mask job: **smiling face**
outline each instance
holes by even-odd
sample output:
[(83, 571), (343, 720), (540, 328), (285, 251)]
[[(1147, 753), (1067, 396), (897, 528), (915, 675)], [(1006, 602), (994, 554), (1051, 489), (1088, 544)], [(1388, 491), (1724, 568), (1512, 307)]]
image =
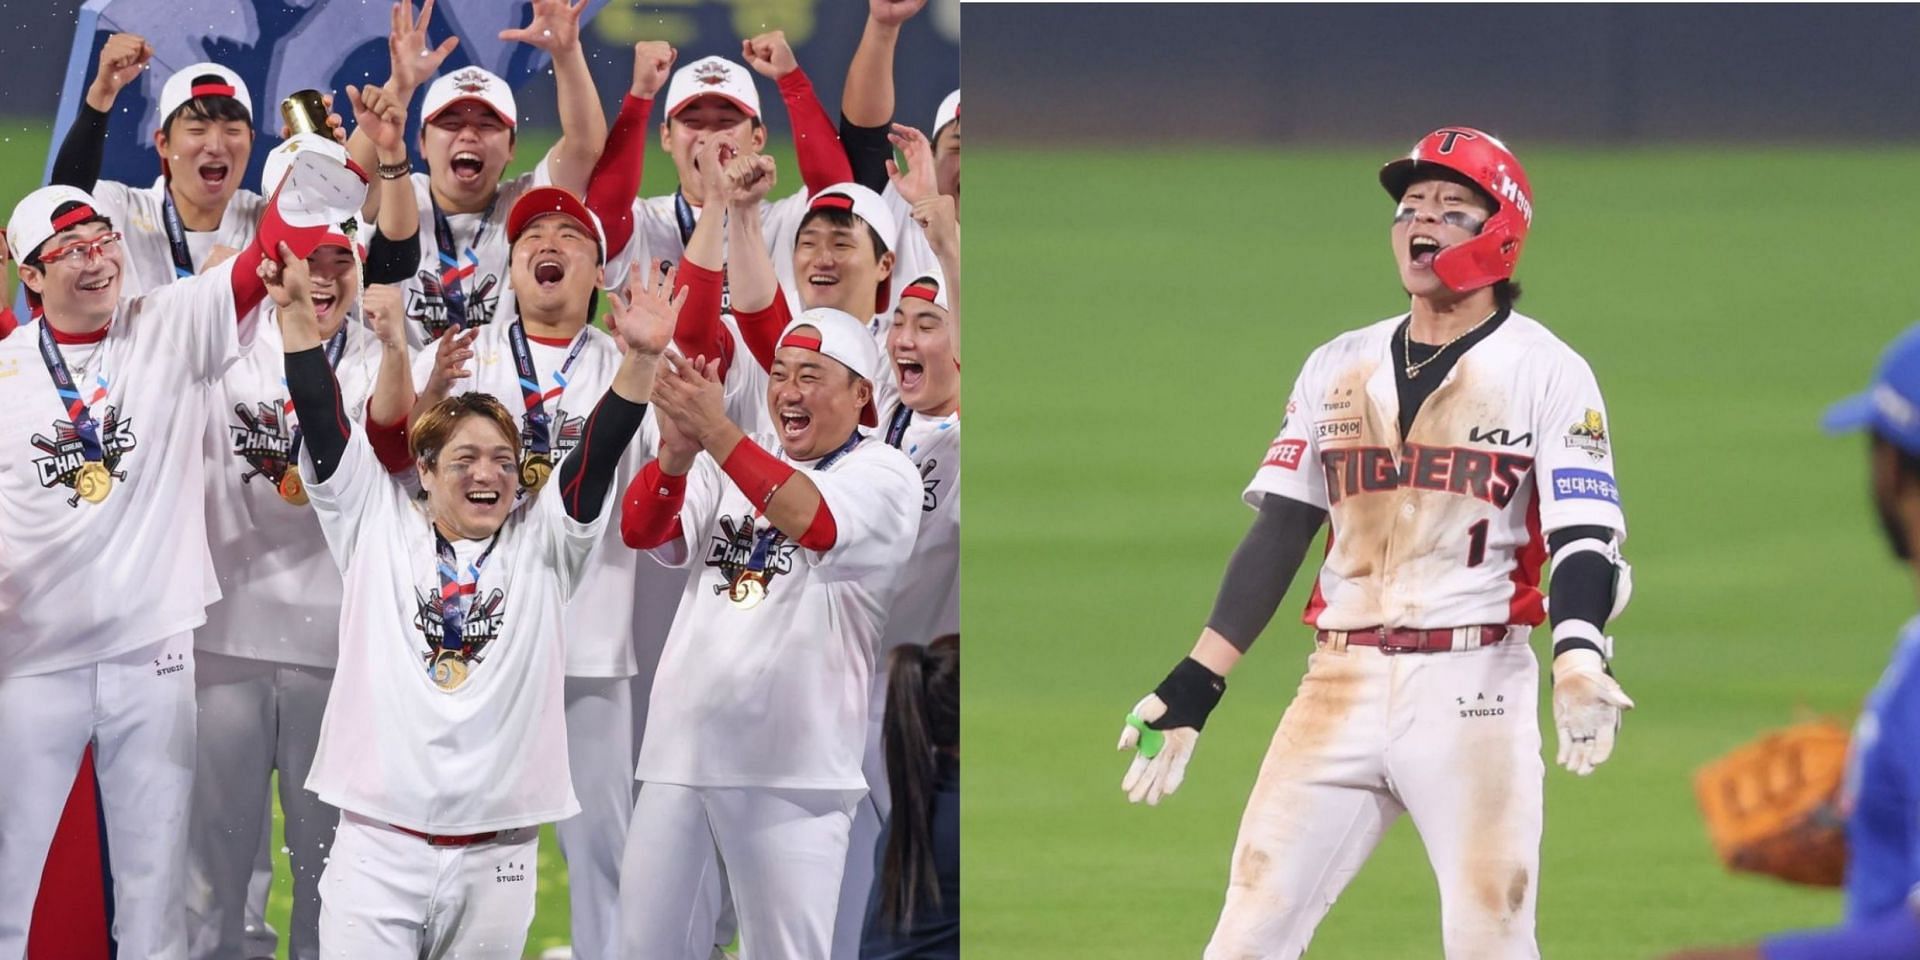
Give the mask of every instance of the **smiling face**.
[(166, 164), (169, 181), (184, 202), (197, 208), (222, 208), (238, 189), (250, 157), (254, 134), (250, 119), (238, 101), (223, 97), (192, 100), (182, 106), (155, 134), (155, 147)]
[(319, 246), (307, 259), (310, 276), (312, 299), (322, 339), (329, 338), (339, 330), (360, 291), (360, 279), (354, 254), (347, 248), (335, 245)]
[(1411, 296), (1452, 300), (1459, 295), (1450, 290), (1432, 270), (1433, 259), (1444, 249), (1466, 241), (1477, 235), (1484, 223), (1496, 210), (1491, 200), (1474, 187), (1448, 179), (1429, 178), (1416, 180), (1403, 193), (1395, 214), (1390, 233), (1392, 246), (1403, 286)]
[(803, 220), (795, 242), (793, 267), (803, 308), (832, 307), (856, 317), (869, 317), (882, 307), (877, 306), (879, 285), (890, 277), (895, 258), (891, 252), (880, 252), (874, 232), (864, 221), (844, 210), (822, 209), (809, 212)]
[(700, 176), (697, 152), (701, 143), (718, 139), (731, 143), (734, 154), (762, 152), (766, 141), (766, 129), (734, 101), (715, 95), (706, 95), (688, 102), (661, 127), (661, 147), (672, 157), (681, 187), (691, 201), (703, 203), (705, 198), (694, 196), (700, 188)]
[(484, 103), (472, 99), (452, 103), (422, 127), (420, 135), (422, 155), (426, 158), (431, 183), (439, 196), (463, 212), (475, 212), (493, 198), (502, 174), (514, 156), (514, 132), (508, 122)]
[(597, 242), (587, 228), (571, 217), (561, 213), (549, 213), (533, 218), (514, 242), (510, 260), (510, 282), (522, 312), (543, 317), (578, 317), (584, 321), (594, 292), (602, 281)]
[(894, 368), (902, 402), (912, 410), (932, 416), (946, 416), (959, 404), (960, 370), (955, 359), (948, 310), (929, 301), (915, 297), (905, 297), (896, 310), (887, 338), (887, 351)]
[[(838, 361), (803, 347), (783, 346), (776, 352), (768, 386), (768, 408), (776, 423), (781, 445), (791, 459), (812, 460), (823, 456), (845, 443), (859, 423), (861, 413), (872, 398), (872, 386)], [(818, 337), (814, 326), (796, 326), (792, 333)]]
[(124, 242), (113, 242), (97, 246), (75, 246), (104, 238), (115, 231), (105, 219), (96, 219), (63, 230), (41, 245), (32, 263), (22, 263), (18, 270), (22, 281), (40, 300), (47, 315), (84, 325), (102, 323), (111, 318), (118, 304), (124, 267)]
[(519, 444), (504, 410), (486, 411), (466, 399), (480, 395), (470, 394), (443, 402), (421, 418), (415, 429), (419, 476), (432, 520), (445, 532), (460, 539), (475, 540), (490, 537), (500, 529), (514, 505), (519, 483)]

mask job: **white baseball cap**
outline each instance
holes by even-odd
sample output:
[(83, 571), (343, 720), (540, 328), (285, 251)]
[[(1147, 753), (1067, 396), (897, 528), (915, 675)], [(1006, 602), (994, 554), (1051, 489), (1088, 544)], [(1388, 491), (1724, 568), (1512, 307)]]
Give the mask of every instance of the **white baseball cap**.
[[(105, 217), (87, 192), (71, 186), (55, 185), (40, 188), (30, 193), (16, 204), (8, 221), (6, 232), (10, 252), (15, 262), (23, 262), (50, 239), (63, 230), (96, 217)], [(73, 203), (80, 204), (61, 213), (61, 209)]]
[[(788, 324), (778, 341), (778, 347), (795, 347), (817, 352), (844, 365), (857, 376), (876, 384), (880, 363), (879, 346), (864, 324), (849, 314), (836, 309), (821, 307), (807, 310)], [(877, 425), (877, 414), (871, 398), (861, 414), (860, 423), (869, 427)], [(795, 333), (796, 329), (805, 326), (817, 330), (817, 336)]]
[(217, 63), (203, 62), (184, 67), (172, 74), (163, 85), (159, 100), (159, 114), (163, 123), (190, 100), (206, 96), (227, 96), (239, 101), (251, 117), (254, 111), (249, 91), (243, 80), (232, 70)]
[(943, 274), (936, 268), (929, 268), (926, 272), (907, 283), (901, 290), (900, 299), (914, 298), (933, 303), (943, 309), (950, 309), (947, 287)]
[[(833, 185), (814, 195), (808, 203), (808, 211), (823, 209), (839, 209), (848, 211), (874, 230), (888, 251), (897, 247), (897, 226), (885, 201), (871, 189), (857, 183), (848, 182)], [(891, 277), (882, 281), (876, 295), (874, 313), (878, 314), (888, 311), (894, 302), (890, 293), (893, 285)]]
[(668, 87), (665, 116), (672, 117), (693, 100), (708, 95), (718, 96), (732, 103), (753, 118), (760, 117), (760, 102), (751, 71), (742, 65), (718, 56), (708, 56), (682, 67), (674, 72)]
[(555, 186), (543, 186), (527, 190), (512, 206), (507, 219), (507, 235), (511, 246), (534, 219), (547, 214), (557, 214), (569, 217), (587, 229), (596, 239), (600, 260), (604, 264), (606, 257), (605, 232), (601, 221), (581, 200), (568, 190)]
[(958, 119), (960, 115), (961, 90), (957, 89), (943, 99), (937, 110), (935, 120), (929, 135), (930, 140), (937, 139), (940, 132), (950, 123)]
[(293, 226), (309, 226), (322, 223), (337, 229), (327, 236), (327, 242), (358, 249), (358, 241), (346, 233), (346, 224), (354, 221), (365, 200), (367, 185), (365, 174), (349, 156), (344, 146), (331, 138), (317, 134), (296, 134), (272, 150), (265, 159), (261, 182), (263, 191), (271, 198), (279, 190), (278, 203), (282, 218)]
[(517, 127), (517, 104), (511, 89), (501, 77), (480, 67), (469, 66), (439, 77), (428, 87), (422, 107), (423, 122), (429, 123), (451, 106), (467, 101), (482, 103), (503, 119), (509, 128)]

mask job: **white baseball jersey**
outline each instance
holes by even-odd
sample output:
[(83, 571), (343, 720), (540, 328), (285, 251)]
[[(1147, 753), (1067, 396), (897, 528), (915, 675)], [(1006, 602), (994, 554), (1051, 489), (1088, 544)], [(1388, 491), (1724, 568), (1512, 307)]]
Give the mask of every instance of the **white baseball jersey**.
[[(914, 412), (896, 403), (881, 419), (874, 438), (895, 446), (911, 458), (921, 478), (922, 498), (917, 537), (907, 567), (902, 571), (899, 592), (889, 611), (881, 653), (905, 643), (925, 644), (940, 636), (959, 632), (960, 500), (960, 413), (937, 418)], [(875, 684), (883, 693), (884, 682)]]
[(782, 536), (767, 541), (765, 598), (745, 610), (729, 600), (728, 586), (749, 561), (768, 523), (708, 455), (701, 454), (689, 475), (680, 520), (683, 536), (650, 552), (664, 565), (691, 567), (654, 684), (636, 778), (685, 786), (866, 789), (861, 769), (871, 681), (886, 615), (913, 547), (922, 489), (909, 457), (885, 444), (865, 439), (822, 471), (787, 458), (770, 435), (751, 439), (803, 471), (817, 487), (835, 520), (837, 543), (825, 553), (808, 550)]
[(495, 317), (512, 318), (513, 311), (509, 278), (510, 245), (505, 228), (513, 205), (528, 189), (552, 184), (545, 158), (533, 171), (500, 181), (494, 203), (482, 212), (447, 214), (448, 227), (456, 250), (444, 252), (455, 262), (446, 264), (439, 247), (429, 175), (417, 172), (411, 175), (419, 211), (419, 265), (414, 276), (399, 284), (405, 292), (406, 327), (410, 346), (417, 350), (437, 339), (450, 325), (446, 284), (458, 283), (468, 327), (488, 327)]
[[(332, 478), (307, 488), (344, 584), (339, 660), (307, 788), (342, 810), (427, 833), (462, 834), (558, 821), (578, 812), (567, 757), (563, 694), (565, 655), (560, 631), (564, 606), (607, 519), (580, 524), (566, 515), (560, 497), (541, 497), (511, 515), (492, 543), (469, 598), (463, 635), (474, 651), (464, 683), (444, 689), (429, 675), (428, 659), (440, 645), (436, 536), (429, 516), (379, 464), (363, 433), (355, 431)], [(489, 542), (462, 541), (453, 545), (458, 569), (467, 570), (488, 550)], [(302, 470), (313, 471), (309, 452), (303, 449)]]
[[(115, 181), (99, 180), (90, 192), (104, 214), (110, 218), (115, 229), (123, 234), (125, 249), (125, 268), (122, 279), (122, 296), (135, 297), (180, 278), (166, 228), (165, 203), (167, 196), (164, 177), (148, 188), (139, 188)], [(215, 245), (244, 250), (255, 238), (259, 221), (268, 206), (265, 197), (241, 188), (229, 201), (217, 230), (182, 232), (190, 253), (194, 271), (201, 271)]]
[[(644, 270), (652, 257), (676, 263), (684, 256), (686, 241), (702, 213), (702, 208), (688, 205), (686, 212), (690, 218), (683, 226), (675, 194), (638, 199), (634, 207), (634, 234), (626, 249), (616, 256), (630, 270), (635, 265)], [(760, 205), (762, 229), (782, 290), (788, 291), (789, 304), (796, 312), (802, 308), (791, 291), (795, 290), (792, 267), (794, 243), (800, 222), (807, 211), (807, 191), (802, 189), (778, 201), (763, 200)]]
[[(888, 306), (888, 316), (898, 304), (901, 292), (905, 286), (921, 276), (943, 273), (922, 227), (911, 216), (912, 205), (903, 198), (891, 182), (880, 195), (887, 205), (898, 230), (898, 237), (888, 240), (895, 255), (895, 264), (892, 272), (891, 301)], [(880, 335), (884, 341), (885, 329), (883, 325)]]
[[(210, 469), (206, 492), (208, 539), (223, 598), (208, 608), (206, 626), (195, 633), (195, 649), (236, 657), (330, 669), (335, 667), (342, 584), (311, 506), (290, 504), (279, 495), (278, 486), (289, 465), (292, 435), (298, 424), (286, 387), (283, 342), (273, 303), (263, 304), (254, 342), (228, 371), (214, 395), (206, 440)], [(346, 341), (335, 370), (345, 410), (356, 422), (362, 419), (376, 379), (382, 349), (376, 336), (351, 313), (345, 320)]]
[(81, 494), (86, 445), (42, 360), (40, 320), (28, 323), (0, 342), (0, 468), (0, 677), (48, 673), (103, 660), (200, 626), (210, 598), (204, 509), (205, 463), (203, 444), (210, 393), (250, 334), (235, 318), (229, 261), (201, 276), (161, 286), (143, 297), (124, 300), (101, 340), (58, 347), (94, 423), (111, 487), (97, 503)]
[[(576, 602), (568, 605), (565, 626), (568, 677), (632, 677), (639, 669), (630, 634), (635, 575), (640, 563), (637, 553), (623, 544), (617, 524), (609, 524), (601, 548), (594, 551), (581, 577)], [(567, 344), (544, 342), (529, 335), (527, 342), (549, 416), (550, 449), (555, 472), (541, 494), (553, 489), (560, 461), (580, 443), (587, 417), (609, 388), (623, 358), (612, 336), (590, 325)], [(473, 344), (474, 357), (466, 366), (470, 376), (454, 385), (455, 392), (477, 391), (497, 398), (521, 426), (522, 457), (532, 452), (525, 396), (521, 388), (509, 335), (515, 318), (507, 316), (480, 329)], [(647, 461), (658, 442), (656, 422), (650, 411), (621, 461), (613, 489), (620, 492)], [(434, 366), (434, 351), (428, 348), (415, 359), (415, 390), (423, 390)], [(580, 349), (569, 364), (576, 343)]]
[(1303, 619), (1322, 629), (1347, 630), (1372, 627), (1443, 628), (1487, 624), (1539, 625), (1545, 617), (1538, 576), (1547, 554), (1544, 534), (1572, 525), (1599, 525), (1625, 534), (1603, 401), (1586, 361), (1539, 323), (1516, 312), (1461, 356), (1417, 413), (1408, 436), (1401, 438), (1393, 350), (1402, 318), (1386, 320), (1338, 337), (1310, 355), (1294, 387), (1280, 431), (1243, 496), (1254, 507), (1269, 492), (1330, 510), (1329, 549)]

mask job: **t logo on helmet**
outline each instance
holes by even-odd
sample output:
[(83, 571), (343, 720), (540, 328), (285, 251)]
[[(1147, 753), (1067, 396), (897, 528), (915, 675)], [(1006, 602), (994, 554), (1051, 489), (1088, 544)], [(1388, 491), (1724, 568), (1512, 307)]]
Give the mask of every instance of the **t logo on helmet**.
[(1438, 153), (1444, 155), (1452, 153), (1457, 139), (1465, 139), (1470, 140), (1479, 139), (1476, 135), (1470, 132), (1459, 130), (1446, 130), (1440, 132), (1443, 138), (1438, 148)]

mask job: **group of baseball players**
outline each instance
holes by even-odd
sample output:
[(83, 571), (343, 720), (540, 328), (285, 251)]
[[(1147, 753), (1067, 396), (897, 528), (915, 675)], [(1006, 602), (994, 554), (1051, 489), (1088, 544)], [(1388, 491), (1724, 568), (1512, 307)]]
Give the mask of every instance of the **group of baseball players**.
[[(957, 936), (909, 929), (957, 913), (935, 885), (919, 909), (880, 911), (875, 872), (892, 800), (881, 743), (888, 651), (958, 636), (960, 94), (947, 96), (926, 133), (893, 122), (895, 40), (925, 0), (872, 0), (836, 126), (779, 31), (743, 40), (740, 56), (681, 63), (666, 42), (636, 43), (632, 84), (609, 125), (579, 43), (584, 0), (532, 0), (530, 21), (501, 31), (552, 58), (561, 135), (530, 174), (506, 178), (523, 114), (503, 79), (477, 66), (447, 67), (459, 41), (429, 42), (434, 5), (391, 9), (388, 78), (341, 91), (347, 107), (272, 149), (257, 193), (241, 187), (263, 105), (228, 66), (197, 63), (166, 76), (159, 97), (160, 177), (148, 187), (100, 180), (108, 116), (120, 91), (153, 65), (142, 37), (112, 35), (47, 186), (18, 201), (5, 227), (30, 312), (0, 343), (0, 482), (0, 904), (0, 960), (23, 958), (40, 876), (83, 750), (94, 752), (120, 957), (271, 957), (276, 934), (264, 926), (274, 774), (292, 874), (291, 957), (522, 957), (534, 911), (539, 826), (553, 822), (568, 866), (573, 957), (707, 960), (737, 942), (747, 958), (958, 956)], [(768, 157), (757, 76), (774, 81), (793, 130), (797, 175)], [(642, 197), (649, 118), (664, 90), (658, 145), (673, 159), (678, 189)]]

